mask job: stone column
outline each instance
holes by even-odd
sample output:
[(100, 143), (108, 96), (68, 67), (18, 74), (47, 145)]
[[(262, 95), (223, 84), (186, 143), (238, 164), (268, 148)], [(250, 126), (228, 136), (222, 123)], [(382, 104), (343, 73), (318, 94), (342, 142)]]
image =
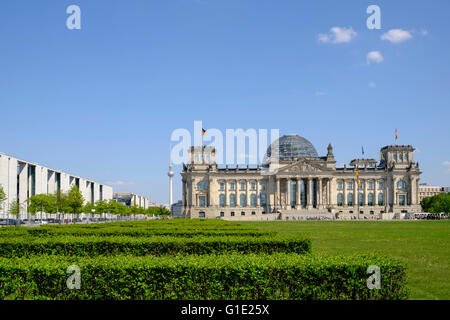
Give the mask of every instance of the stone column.
[(257, 179), (255, 183), (256, 187), (256, 207), (260, 207), (260, 202), (259, 187), (260, 180)]
[(331, 204), (330, 187), (331, 183), (330, 179), (328, 179), (326, 181), (327, 195), (326, 204), (328, 208)]
[(374, 206), (375, 208), (378, 204), (377, 188), (377, 184), (378, 182), (376, 176), (374, 182), (374, 187), (373, 191), (374, 195)]
[(343, 182), (343, 206), (346, 207), (348, 206), (347, 197), (347, 180), (344, 179)]
[(397, 205), (397, 188), (396, 190), (397, 186), (396, 187), (397, 183), (397, 178), (394, 178), (392, 179), (393, 183), (393, 204), (396, 205)]
[(312, 198), (312, 178), (307, 177), (309, 178), (306, 179), (307, 183), (307, 208), (308, 210), (312, 209), (313, 205)]
[(322, 190), (323, 192), (322, 187), (322, 178), (318, 178), (318, 200), (317, 207), (320, 209), (324, 208), (323, 207)]
[(280, 202), (281, 198), (280, 193), (280, 179), (278, 178), (276, 178), (276, 193), (275, 198), (276, 208), (281, 208)]
[(286, 202), (286, 209), (290, 209), (290, 180), (291, 182), (290, 178), (287, 178), (286, 181), (286, 198), (285, 196)]
[(268, 184), (267, 182), (265, 193), (266, 192), (267, 210), (269, 212), (271, 212), (272, 208), (272, 204), (273, 204), (272, 200), (272, 196), (274, 188), (273, 176), (269, 176), (269, 179), (267, 180)]
[(337, 178), (331, 177), (329, 182), (330, 186), (330, 205), (331, 207), (335, 207), (337, 203), (336, 183), (336, 179)]
[(228, 180), (226, 180), (224, 181), (225, 187), (225, 199), (224, 206), (227, 207), (228, 207), (229, 203), (228, 196), (228, 184), (229, 184)]
[(411, 205), (415, 205), (416, 204), (415, 201), (415, 179), (416, 178), (412, 177), (410, 179), (410, 200), (411, 198), (410, 203)]
[(358, 183), (358, 179), (355, 178), (353, 184), (353, 206), (357, 209), (358, 209), (359, 199)]
[(368, 188), (367, 183), (368, 185), (368, 179), (364, 179), (364, 187), (363, 189), (364, 193), (363, 191), (364, 197), (364, 206), (368, 207)]
[(211, 207), (210, 206), (214, 207), (215, 205), (215, 193), (213, 193), (213, 188), (212, 190), (211, 186), (214, 182), (212, 178), (208, 179), (207, 199), (207, 207)]
[(250, 205), (250, 200), (249, 202), (250, 195), (249, 188), (250, 190), (250, 185), (249, 180), (246, 180), (246, 185), (245, 183), (246, 188), (245, 193), (246, 191), (246, 207), (249, 207)]
[(296, 209), (302, 208), (301, 207), (301, 200), (300, 196), (301, 192), (300, 187), (300, 180), (297, 176), (296, 181)]

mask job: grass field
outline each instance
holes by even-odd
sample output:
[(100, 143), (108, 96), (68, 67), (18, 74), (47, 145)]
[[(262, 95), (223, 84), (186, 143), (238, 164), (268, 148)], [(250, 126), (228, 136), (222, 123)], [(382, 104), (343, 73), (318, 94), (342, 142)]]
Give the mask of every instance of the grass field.
[(410, 290), (410, 299), (450, 299), (450, 221), (318, 221), (278, 222), (246, 222), (240, 224), (259, 228), (266, 231), (275, 231), (288, 234), (302, 234), (311, 239), (313, 252), (317, 253), (349, 255), (359, 253), (378, 253), (396, 258), (406, 263), (408, 272), (408, 286)]

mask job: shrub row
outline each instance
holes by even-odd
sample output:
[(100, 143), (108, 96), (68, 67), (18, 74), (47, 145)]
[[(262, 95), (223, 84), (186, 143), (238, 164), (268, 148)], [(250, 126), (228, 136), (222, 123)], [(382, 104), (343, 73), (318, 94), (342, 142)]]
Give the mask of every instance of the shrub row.
[[(0, 258), (0, 299), (147, 299), (265, 299), (269, 300), (276, 299), (314, 300), (319, 299), (407, 299), (405, 266), (399, 262), (390, 258), (373, 256), (329, 257), (290, 254), (258, 255), (242, 255), (232, 254), (216, 256), (168, 256), (160, 257), (148, 256), (142, 257), (130, 256), (100, 257), (93, 259), (76, 257), (40, 256), (25, 258)], [(366, 272), (369, 265), (377, 265), (381, 270), (381, 289), (368, 289), (366, 283), (369, 276)], [(75, 264), (81, 269), (81, 289), (67, 289), (66, 281), (71, 274), (67, 274), (67, 267)]]
[(266, 235), (275, 234), (274, 232), (269, 232), (254, 230), (184, 230), (176, 229), (172, 230), (162, 229), (145, 229), (141, 228), (133, 230), (132, 228), (106, 228), (102, 229), (76, 228), (66, 227), (68, 228), (23, 228), (0, 234), (1, 238), (28, 237), (43, 237), (68, 236), (122, 236), (137, 237), (160, 236), (188, 237), (201, 236), (243, 236), (258, 237)]
[(157, 236), (142, 238), (121, 236), (117, 237), (61, 237), (48, 238), (5, 238), (0, 240), (0, 257), (8, 257), (47, 254), (89, 256), (127, 254), (139, 256), (145, 255), (184, 254), (223, 254), (232, 252), (247, 253), (265, 253), (269, 254), (277, 252), (294, 253), (302, 254), (311, 252), (311, 243), (310, 239), (275, 236), (271, 237), (194, 237), (190, 238)]

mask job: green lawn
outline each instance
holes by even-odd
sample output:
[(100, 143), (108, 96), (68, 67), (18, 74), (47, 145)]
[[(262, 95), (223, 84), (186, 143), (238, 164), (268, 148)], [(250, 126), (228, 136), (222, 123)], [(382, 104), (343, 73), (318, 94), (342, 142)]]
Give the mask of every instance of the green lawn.
[(338, 254), (377, 253), (397, 258), (405, 262), (408, 267), (408, 281), (410, 292), (410, 299), (450, 299), (450, 221), (297, 221), (278, 221), (276, 222), (246, 222), (241, 224), (256, 226), (264, 230), (271, 230), (291, 234), (301, 233), (306, 235), (312, 239), (312, 249), (314, 253)]

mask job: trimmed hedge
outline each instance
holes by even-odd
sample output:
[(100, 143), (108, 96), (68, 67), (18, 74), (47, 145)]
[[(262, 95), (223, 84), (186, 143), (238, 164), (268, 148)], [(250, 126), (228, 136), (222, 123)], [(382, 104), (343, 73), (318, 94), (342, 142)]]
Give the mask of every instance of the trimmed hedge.
[(141, 228), (134, 230), (131, 228), (109, 228), (99, 229), (75, 228), (69, 227), (56, 229), (54, 228), (26, 228), (0, 233), (0, 237), (4, 238), (27, 237), (47, 237), (70, 236), (119, 236), (138, 237), (161, 236), (186, 237), (205, 236), (243, 236), (254, 237), (267, 236), (276, 233), (253, 230), (181, 230), (177, 229), (172, 230), (156, 229), (145, 229)]
[[(336, 299), (407, 299), (405, 265), (391, 258), (373, 256), (331, 257), (289, 254), (259, 255), (246, 255), (233, 254), (218, 256), (172, 256), (156, 257), (152, 256), (138, 257), (132, 256), (98, 257), (94, 259), (76, 257), (44, 256), (25, 258), (0, 258), (0, 299), (92, 299), (96, 300), (117, 299), (188, 299), (192, 300), (209, 299), (293, 299), (297, 300)], [(66, 273), (67, 267), (74, 264), (81, 268), (81, 289), (69, 290), (65, 284), (70, 274)], [(381, 289), (367, 289), (366, 282), (369, 275), (365, 273), (369, 265), (375, 265), (381, 268)]]
[(311, 252), (311, 239), (275, 236), (271, 237), (194, 237), (190, 238), (170, 237), (149, 237), (145, 238), (127, 237), (72, 237), (60, 237), (52, 238), (5, 238), (0, 241), (0, 257), (8, 257), (44, 254), (89, 256), (126, 254), (140, 256), (144, 255), (185, 254), (222, 254), (235, 252), (244, 253), (264, 253), (269, 254), (278, 252), (303, 254)]

